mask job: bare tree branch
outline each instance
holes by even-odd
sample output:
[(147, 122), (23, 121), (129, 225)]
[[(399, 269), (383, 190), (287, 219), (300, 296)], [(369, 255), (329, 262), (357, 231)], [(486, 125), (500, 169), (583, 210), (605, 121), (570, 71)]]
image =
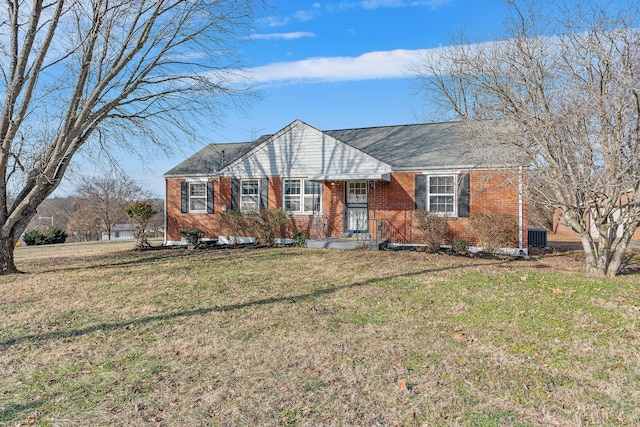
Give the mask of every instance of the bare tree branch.
[(640, 222), (640, 101), (640, 39), (638, 6), (614, 1), (605, 6), (590, 0), (572, 2), (572, 8), (548, 9), (549, 4), (536, 0), (523, 2), (508, 0), (511, 16), (507, 23), (507, 35), (497, 42), (456, 44), (422, 60), (414, 69), (423, 89), (434, 102), (468, 123), (474, 130), (516, 148), (529, 158), (533, 174), (540, 185), (529, 187), (529, 193), (537, 202), (562, 211), (564, 222), (580, 236), (585, 250), (587, 269), (590, 273), (613, 276), (620, 270), (622, 255)]
[[(13, 246), (36, 211), (37, 206), (57, 188), (77, 152), (92, 141), (99, 132), (104, 137), (121, 139), (100, 146), (122, 144), (134, 150), (139, 143), (156, 144), (161, 150), (167, 150), (181, 139), (180, 134), (191, 133), (217, 120), (225, 105), (251, 92), (235, 70), (240, 69), (233, 55), (236, 44), (243, 41), (257, 11), (264, 5), (262, 0), (57, 0), (25, 2), (20, 0), (5, 0), (0, 13), (0, 51), (9, 54), (0, 60), (3, 100), (0, 117), (0, 273), (16, 271), (13, 261)], [(8, 190), (15, 189), (9, 204)]]

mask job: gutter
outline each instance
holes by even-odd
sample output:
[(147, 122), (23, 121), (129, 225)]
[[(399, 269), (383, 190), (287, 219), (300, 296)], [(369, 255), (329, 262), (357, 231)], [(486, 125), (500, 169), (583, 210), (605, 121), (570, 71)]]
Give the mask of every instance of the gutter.
[(519, 167), (518, 186), (518, 192), (519, 214), (519, 254), (526, 254), (523, 247), (524, 237), (524, 223), (523, 200), (523, 167), (521, 166)]
[(194, 178), (216, 178), (220, 176), (216, 170), (215, 172), (211, 173), (198, 173), (170, 174), (165, 174), (164, 173), (163, 178), (167, 179), (171, 179)]
[(497, 170), (514, 169), (517, 167), (522, 167), (522, 164), (481, 164), (476, 163), (472, 164), (448, 165), (435, 166), (437, 165), (419, 166), (410, 166), (406, 167), (400, 166), (392, 166), (392, 172), (418, 172), (448, 170)]
[(165, 178), (165, 196), (163, 201), (164, 211), (163, 225), (164, 231), (164, 237), (163, 246), (167, 246), (167, 183)]

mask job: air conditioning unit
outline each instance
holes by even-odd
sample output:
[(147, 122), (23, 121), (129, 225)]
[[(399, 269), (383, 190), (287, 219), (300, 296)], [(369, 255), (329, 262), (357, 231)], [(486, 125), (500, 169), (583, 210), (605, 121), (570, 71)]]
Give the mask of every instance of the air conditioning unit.
[(547, 248), (547, 230), (538, 228), (528, 228), (528, 246), (534, 246), (542, 248)]

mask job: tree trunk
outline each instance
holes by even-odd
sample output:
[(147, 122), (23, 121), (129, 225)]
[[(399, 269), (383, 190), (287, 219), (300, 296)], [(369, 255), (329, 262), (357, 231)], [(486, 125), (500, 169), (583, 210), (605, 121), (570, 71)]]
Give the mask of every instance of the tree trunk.
[(0, 236), (0, 274), (4, 275), (9, 274), (18, 273), (19, 271), (16, 266), (14, 261), (14, 257), (15, 243), (10, 236)]
[(586, 267), (588, 276), (613, 278), (618, 274), (624, 260), (624, 255), (629, 244), (632, 233), (626, 233), (623, 237), (614, 244), (610, 244), (607, 242), (595, 241), (589, 236), (580, 236), (585, 254)]
[(623, 264), (625, 251), (628, 247), (633, 235), (638, 227), (638, 221), (629, 225), (624, 231), (618, 242), (616, 243), (611, 255), (606, 275), (611, 278), (616, 276), (619, 272)]
[(614, 250), (606, 272), (606, 277), (612, 278), (616, 276), (621, 268), (623, 260), (624, 253), (627, 246), (628, 245), (624, 245), (624, 249), (620, 247), (620, 242)]
[(586, 270), (588, 275), (591, 276), (602, 277), (606, 275), (606, 267), (602, 268), (602, 257), (598, 255), (597, 247), (594, 243), (593, 238), (586, 232), (584, 233), (580, 233), (580, 238), (585, 255)]

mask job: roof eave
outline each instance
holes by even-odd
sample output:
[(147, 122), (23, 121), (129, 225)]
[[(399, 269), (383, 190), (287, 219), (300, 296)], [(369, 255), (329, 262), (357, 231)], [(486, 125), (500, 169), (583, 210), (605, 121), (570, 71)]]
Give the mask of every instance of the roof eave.
[(217, 172), (213, 173), (196, 173), (174, 174), (165, 174), (162, 176), (166, 179), (179, 178), (216, 178), (222, 176)]
[(485, 165), (472, 164), (460, 165), (446, 165), (441, 165), (418, 166), (402, 167), (393, 167), (393, 172), (409, 172), (413, 171), (436, 170), (473, 170), (502, 169), (512, 169), (522, 167), (527, 167), (527, 165), (522, 164), (500, 165), (485, 164)]

